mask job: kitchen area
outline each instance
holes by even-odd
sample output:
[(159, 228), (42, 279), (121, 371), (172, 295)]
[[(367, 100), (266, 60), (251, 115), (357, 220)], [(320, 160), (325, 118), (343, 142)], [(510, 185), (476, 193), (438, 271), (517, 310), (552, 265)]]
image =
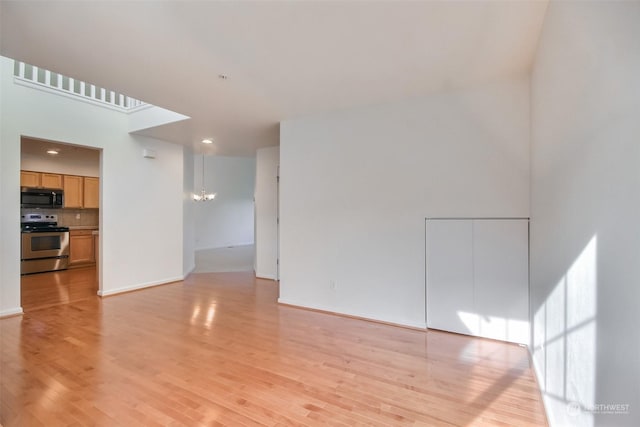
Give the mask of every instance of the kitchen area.
[(99, 223), (100, 201), (100, 150), (37, 139), (23, 137), (21, 141), (20, 208), (21, 242), (21, 303), (24, 311), (96, 297), (98, 289), (99, 249), (100, 243)]

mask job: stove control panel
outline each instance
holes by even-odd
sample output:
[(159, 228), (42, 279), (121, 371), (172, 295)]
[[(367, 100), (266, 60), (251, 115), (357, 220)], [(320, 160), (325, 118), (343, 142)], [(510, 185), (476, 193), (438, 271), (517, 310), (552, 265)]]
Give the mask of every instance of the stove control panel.
[(51, 223), (57, 223), (58, 217), (56, 214), (29, 214), (21, 215), (21, 224), (28, 223), (38, 223), (42, 222)]

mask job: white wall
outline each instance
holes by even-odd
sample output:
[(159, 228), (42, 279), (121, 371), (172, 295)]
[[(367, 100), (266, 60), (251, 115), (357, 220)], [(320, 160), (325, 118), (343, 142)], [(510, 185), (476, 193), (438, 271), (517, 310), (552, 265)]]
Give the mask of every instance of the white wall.
[(256, 155), (255, 209), (255, 268), (256, 276), (271, 279), (277, 279), (278, 234), (277, 217), (278, 211), (277, 178), (279, 159), (279, 147), (269, 147), (257, 150)]
[[(255, 181), (255, 158), (241, 157), (211, 156), (205, 156), (205, 190), (216, 193), (216, 198), (212, 201), (195, 203), (195, 246), (196, 250), (212, 248), (254, 244), (254, 216), (253, 197)], [(194, 158), (195, 169), (195, 189), (198, 193), (202, 186), (202, 156), (197, 154)]]
[[(540, 41), (532, 78), (532, 171), (531, 278), (534, 345), (534, 358), (551, 425), (640, 426), (640, 336), (638, 332), (640, 293), (640, 233), (637, 226), (640, 213), (640, 2), (594, 2), (550, 2)], [(577, 402), (588, 409), (597, 404), (630, 404), (630, 414), (595, 414), (589, 411), (574, 411), (571, 402)]]
[(194, 190), (194, 163), (193, 150), (189, 147), (185, 146), (183, 149), (183, 275), (187, 275), (194, 270), (195, 266), (195, 203), (192, 198)]
[[(146, 285), (180, 279), (182, 275), (182, 205), (183, 183), (182, 147), (149, 138), (135, 137), (127, 134), (127, 115), (15, 84), (12, 77), (13, 61), (1, 57), (2, 110), (0, 139), (2, 180), (0, 184), (4, 197), (0, 209), (2, 213), (2, 273), (0, 315), (20, 310), (20, 290), (19, 261), (20, 257), (19, 198), (20, 139), (22, 135), (103, 149), (102, 164), (100, 227), (102, 249), (101, 289), (104, 294)], [(143, 159), (142, 150), (146, 147), (156, 150), (157, 159)]]
[(281, 302), (310, 307), (420, 327), (425, 327), (425, 217), (529, 217), (529, 79), (524, 75), (498, 84), (465, 91), (438, 94), (425, 98), (396, 104), (349, 110), (282, 122), (281, 127), (280, 166), (280, 256)]

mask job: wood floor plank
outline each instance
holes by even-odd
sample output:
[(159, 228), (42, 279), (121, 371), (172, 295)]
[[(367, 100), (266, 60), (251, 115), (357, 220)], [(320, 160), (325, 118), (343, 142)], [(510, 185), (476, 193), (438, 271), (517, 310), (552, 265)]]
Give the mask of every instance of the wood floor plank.
[(89, 298), (95, 298), (98, 288), (98, 284), (96, 278), (96, 270), (95, 266), (74, 269), (34, 274), (21, 276), (21, 305), (24, 311), (29, 311), (35, 309), (54, 306), (83, 300)]
[(218, 273), (194, 274), (182, 282), (101, 299), (95, 296), (96, 283), (90, 283), (93, 272), (79, 269), (57, 276), (48, 289), (44, 279), (23, 281), (25, 316), (0, 320), (1, 354), (0, 421), (5, 427), (30, 425), (163, 426), (223, 425), (240, 426), (298, 426), (302, 425), (363, 426), (441, 426), (495, 425), (546, 426), (546, 420), (526, 349), (509, 344), (435, 331), (421, 331), (277, 305), (277, 283), (254, 278), (250, 273)]

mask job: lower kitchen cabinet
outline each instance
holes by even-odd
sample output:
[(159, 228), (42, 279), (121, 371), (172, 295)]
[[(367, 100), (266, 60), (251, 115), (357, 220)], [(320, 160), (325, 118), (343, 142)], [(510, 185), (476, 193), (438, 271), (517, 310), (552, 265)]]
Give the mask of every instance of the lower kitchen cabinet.
[(95, 247), (93, 230), (70, 230), (70, 244), (69, 267), (84, 266), (95, 264), (96, 261), (95, 256)]

